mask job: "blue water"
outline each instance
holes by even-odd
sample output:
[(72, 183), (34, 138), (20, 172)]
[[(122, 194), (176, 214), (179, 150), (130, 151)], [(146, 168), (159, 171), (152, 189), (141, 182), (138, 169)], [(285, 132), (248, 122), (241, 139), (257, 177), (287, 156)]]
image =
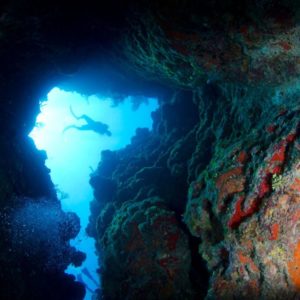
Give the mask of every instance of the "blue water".
[[(149, 99), (148, 104), (142, 103), (137, 110), (133, 110), (130, 97), (117, 106), (112, 105), (111, 99), (100, 99), (95, 96), (86, 97), (74, 92), (67, 92), (54, 87), (49, 93), (47, 99), (41, 102), (41, 111), (37, 118), (35, 127), (29, 135), (34, 141), (37, 148), (45, 150), (48, 157), (46, 164), (51, 171), (51, 178), (57, 189), (57, 193), (61, 201), (63, 210), (77, 213), (81, 221), (81, 231), (77, 238), (70, 243), (78, 249), (86, 253), (87, 258), (81, 267), (77, 268), (71, 266), (65, 271), (80, 277), (94, 291), (98, 286), (81, 271), (86, 267), (100, 285), (96, 271), (98, 267), (94, 241), (86, 235), (85, 230), (88, 223), (89, 211), (89, 204), (93, 197), (93, 192), (89, 182), (90, 173), (96, 169), (101, 157), (101, 151), (106, 149), (115, 150), (119, 149), (130, 143), (130, 139), (134, 135), (136, 128), (152, 128), (151, 112), (155, 110), (158, 105), (156, 99)], [(71, 125), (84, 125), (84, 120), (76, 120), (70, 111), (70, 105), (76, 115), (86, 114), (95, 120), (109, 125), (112, 136), (100, 135), (92, 131), (81, 131), (74, 129), (70, 129), (63, 133), (65, 127)], [(88, 290), (85, 299), (91, 299), (91, 294)]]

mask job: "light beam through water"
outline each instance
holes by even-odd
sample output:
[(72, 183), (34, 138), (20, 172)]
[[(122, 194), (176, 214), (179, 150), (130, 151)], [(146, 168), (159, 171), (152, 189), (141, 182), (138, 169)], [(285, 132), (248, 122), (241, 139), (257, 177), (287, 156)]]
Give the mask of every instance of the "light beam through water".
[[(86, 97), (74, 92), (68, 92), (55, 88), (49, 92), (47, 101), (41, 101), (41, 111), (36, 120), (36, 125), (29, 136), (34, 140), (37, 148), (46, 150), (48, 158), (45, 165), (51, 170), (51, 178), (57, 189), (58, 195), (61, 199), (63, 210), (75, 212), (81, 219), (81, 230), (76, 239), (71, 241), (72, 245), (87, 254), (87, 259), (80, 268), (69, 266), (66, 272), (74, 274), (79, 280), (83, 279), (91, 290), (95, 290), (97, 286), (93, 279), (98, 280), (98, 275), (96, 271), (98, 267), (97, 259), (95, 252), (94, 240), (88, 237), (85, 232), (89, 215), (89, 204), (93, 197), (93, 192), (89, 182), (90, 173), (96, 169), (101, 157), (101, 150), (118, 150), (129, 143), (137, 128), (152, 128), (151, 114), (158, 106), (156, 99), (149, 99), (148, 104), (142, 103), (137, 110), (133, 111), (131, 101), (125, 101), (117, 106), (113, 106), (111, 99), (100, 99), (95, 96)], [(72, 128), (64, 132), (64, 128), (72, 124), (80, 126), (86, 123), (82, 120), (77, 120), (70, 111), (71, 106), (76, 116), (86, 114), (94, 120), (103, 122), (108, 125), (112, 135), (100, 135), (92, 131), (82, 131)], [(85, 299), (91, 299), (91, 294), (88, 289)], [(92, 279), (88, 276), (86, 269), (91, 275)]]

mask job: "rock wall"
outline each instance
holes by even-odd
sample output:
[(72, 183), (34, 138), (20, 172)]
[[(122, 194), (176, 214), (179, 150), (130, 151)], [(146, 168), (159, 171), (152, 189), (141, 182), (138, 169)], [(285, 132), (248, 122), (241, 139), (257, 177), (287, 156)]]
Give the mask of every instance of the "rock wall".
[(216, 80), (254, 85), (260, 84), (267, 85), (278, 85), (284, 82), (295, 79), (299, 74), (299, 4), (293, 1), (275, 1), (271, 0), (257, 1), (246, 0), (240, 1), (163, 1), (153, 1), (142, 8), (136, 8), (137, 12), (131, 19), (131, 28), (121, 41), (125, 48), (121, 48), (129, 62), (130, 67), (149, 77), (159, 77), (167, 83), (179, 87), (196, 88), (207, 81), (212, 81)]
[[(79, 233), (79, 220), (76, 215), (63, 213), (45, 164), (46, 154), (36, 149), (32, 140), (27, 136), (33, 127), (39, 110), (39, 100), (47, 94), (55, 85), (75, 71), (84, 59), (87, 47), (92, 47), (92, 32), (87, 35), (78, 21), (79, 17), (84, 15), (83, 10), (73, 3), (73, 8), (66, 2), (57, 5), (51, 1), (37, 2), (39, 1), (2, 1), (0, 5), (0, 79), (0, 121), (0, 234), (0, 299), (22, 299), (55, 299), (68, 300), (83, 299), (85, 292), (84, 287), (71, 276), (63, 273), (68, 264), (80, 265), (85, 255), (69, 245), (69, 241)], [(86, 19), (90, 16), (87, 11)]]
[[(299, 106), (297, 89), (286, 98), (285, 93), (279, 97), (273, 88), (253, 88), (228, 84), (210, 84), (197, 91), (176, 93), (169, 102), (164, 102), (153, 115), (154, 131), (139, 130), (129, 146), (117, 152), (104, 152), (97, 171), (91, 176), (91, 183), (94, 188), (96, 200), (91, 204), (92, 214), (89, 231), (98, 241), (104, 299), (133, 299), (139, 295), (147, 299), (197, 299), (206, 297), (210, 299), (295, 299), (298, 288), (298, 241), (297, 237), (299, 185)], [(153, 245), (159, 232), (149, 225), (156, 226), (156, 221), (150, 218), (148, 210), (158, 212), (156, 201), (160, 201), (176, 218), (176, 225), (181, 229), (175, 229), (172, 220), (161, 238), (166, 244), (173, 242), (172, 247), (161, 247), (159, 242)], [(177, 278), (171, 277), (173, 283), (167, 293), (158, 287), (175, 269), (181, 277), (181, 285), (176, 284)], [(180, 238), (174, 238), (173, 233), (178, 230), (190, 244), (179, 242)], [(188, 252), (192, 260), (185, 260), (184, 267), (177, 260), (178, 256), (184, 258)], [(124, 286), (122, 296), (109, 286)], [(169, 259), (163, 265), (160, 259), (161, 253)], [(148, 244), (152, 246), (151, 250), (157, 255), (149, 254)]]
[[(192, 257), (201, 256), (205, 263), (200, 263), (195, 272), (193, 259), (188, 270), (190, 282), (185, 281), (185, 290), (193, 291), (184, 298), (189, 299), (204, 297), (211, 299), (295, 299), (299, 298), (298, 243), (299, 177), (299, 83), (297, 78), (299, 71), (299, 5), (291, 1), (213, 1), (209, 2), (175, 1), (162, 4), (155, 1), (147, 6), (142, 14), (138, 5), (131, 21), (131, 30), (121, 39), (122, 51), (131, 67), (143, 76), (157, 77), (168, 85), (189, 90), (172, 98), (162, 100), (161, 108), (154, 115), (154, 132), (144, 132), (145, 140), (139, 144), (141, 132), (132, 140), (132, 144), (122, 151), (103, 155), (103, 161), (91, 179), (96, 200), (92, 205), (91, 227), (103, 254), (103, 268), (100, 273), (104, 280), (115, 280), (108, 256), (111, 252), (120, 254), (118, 260), (127, 262), (128, 257), (121, 251), (115, 252), (123, 235), (115, 235), (108, 248), (107, 238), (113, 227), (123, 228), (124, 218), (129, 222), (134, 221), (135, 209), (130, 216), (130, 203), (142, 203), (152, 197), (163, 199), (167, 208), (176, 214), (179, 226), (190, 240), (189, 248)], [(126, 277), (131, 291), (136, 290), (138, 281), (145, 291), (152, 277), (145, 278), (140, 273), (129, 273)], [(169, 295), (161, 298), (174, 299), (180, 294), (181, 286), (174, 286)], [(103, 297), (118, 299), (119, 295), (114, 295), (104, 287)], [(136, 261), (146, 253), (146, 248), (140, 247), (135, 255)], [(106, 155), (115, 162), (115, 166), (107, 171)], [(141, 236), (146, 243), (156, 235), (145, 236), (137, 231), (134, 236)], [(111, 189), (109, 194), (102, 184), (109, 180)], [(156, 282), (161, 282), (163, 275), (156, 270)], [(180, 95), (185, 95), (185, 105), (180, 107)], [(173, 258), (173, 252), (165, 248), (166, 255)], [(171, 104), (174, 114), (165, 113)], [(149, 299), (160, 298), (148, 292)], [(158, 267), (159, 262), (155, 260), (151, 263)], [(141, 220), (141, 228), (144, 223), (145, 215)], [(198, 242), (199, 248), (192, 247)]]
[(92, 176), (90, 181), (94, 189), (96, 200), (91, 204), (92, 214), (88, 231), (92, 235), (98, 240), (103, 296), (108, 299), (138, 299), (142, 298), (153, 299), (187, 299), (204, 296), (202, 287), (207, 285), (207, 276), (205, 267), (200, 258), (195, 257), (192, 237), (188, 233), (181, 220), (185, 208), (189, 169), (194, 169), (193, 163), (188, 161), (192, 155), (196, 144), (196, 134), (198, 127), (199, 116), (197, 106), (193, 101), (193, 92), (179, 92), (174, 95), (171, 102), (163, 104), (159, 110), (153, 113), (154, 128), (151, 132), (147, 129), (138, 129), (136, 135), (129, 146), (122, 150), (115, 152), (106, 151), (102, 153), (102, 158), (98, 169)]
[(84, 288), (79, 284), (75, 282), (72, 276), (63, 273), (69, 262), (78, 265), (84, 258), (84, 254), (75, 250), (69, 243), (70, 239), (77, 235), (79, 231), (79, 219), (73, 215), (62, 211), (49, 175), (49, 171), (45, 166), (46, 153), (36, 150), (32, 140), (28, 137), (1, 137), (0, 173), (1, 177), (0, 194), (0, 226), (1, 238), (0, 249), (1, 281), (0, 298), (5, 299), (82, 299), (85, 293)]

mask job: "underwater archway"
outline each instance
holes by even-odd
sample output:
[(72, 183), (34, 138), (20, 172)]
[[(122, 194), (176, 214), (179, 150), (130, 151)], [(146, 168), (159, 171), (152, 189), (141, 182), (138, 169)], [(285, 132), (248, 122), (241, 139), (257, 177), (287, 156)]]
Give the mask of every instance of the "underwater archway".
[[(139, 100), (134, 97), (128, 97), (118, 103), (111, 98), (100, 98), (96, 96), (83, 96), (76, 92), (67, 92), (55, 87), (48, 94), (47, 99), (40, 102), (40, 113), (37, 117), (36, 124), (30, 135), (38, 148), (47, 151), (47, 158), (46, 165), (51, 171), (51, 178), (56, 187), (56, 191), (62, 205), (63, 210), (67, 212), (74, 212), (80, 217), (81, 229), (77, 237), (71, 241), (71, 245), (88, 255), (80, 268), (70, 265), (66, 272), (75, 275), (77, 280), (83, 283), (86, 287), (86, 299), (91, 299), (92, 292), (99, 287), (98, 265), (94, 238), (87, 236), (85, 230), (88, 224), (90, 211), (88, 206), (93, 198), (93, 191), (89, 183), (90, 174), (96, 169), (101, 157), (101, 150), (116, 150), (128, 145), (138, 127), (151, 129), (152, 125), (151, 112), (155, 110), (158, 106), (157, 100), (153, 98), (144, 98)], [(100, 131), (94, 127), (86, 128), (90, 121), (102, 126)]]

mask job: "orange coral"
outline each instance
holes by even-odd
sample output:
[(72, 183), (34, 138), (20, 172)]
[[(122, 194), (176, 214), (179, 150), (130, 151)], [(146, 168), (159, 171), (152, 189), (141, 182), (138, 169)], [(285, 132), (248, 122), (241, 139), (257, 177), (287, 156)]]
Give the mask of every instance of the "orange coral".
[(239, 176), (243, 174), (243, 169), (240, 167), (236, 167), (238, 168), (234, 168), (219, 176), (216, 182), (216, 186), (220, 189), (224, 183), (233, 177)]
[(296, 178), (295, 180), (290, 187), (291, 189), (295, 191), (300, 192), (300, 178)]
[(288, 144), (284, 141), (275, 147), (276, 151), (271, 158), (270, 163), (279, 162), (279, 163), (283, 163), (285, 160), (285, 156), (287, 145)]
[(297, 242), (299, 243), (297, 243), (294, 251), (293, 258), (292, 260), (288, 262), (287, 266), (288, 268), (288, 272), (291, 280), (295, 286), (296, 289), (300, 291), (300, 241)]
[(251, 271), (255, 273), (258, 273), (259, 271), (258, 267), (256, 265), (252, 259), (250, 257), (243, 254), (242, 251), (239, 251), (237, 254), (239, 260), (241, 264), (246, 265), (246, 264), (249, 265)]
[(274, 241), (278, 239), (280, 227), (278, 223), (274, 223), (276, 224), (272, 224), (270, 230), (271, 235), (269, 239), (269, 240)]
[(244, 175), (243, 176), (243, 171), (241, 167), (237, 167), (237, 168), (232, 169), (225, 173), (219, 176), (216, 182), (216, 185), (219, 190), (218, 199), (218, 210), (221, 211), (225, 209), (225, 202), (228, 197), (233, 195), (236, 193), (244, 191), (245, 187), (246, 179)]

